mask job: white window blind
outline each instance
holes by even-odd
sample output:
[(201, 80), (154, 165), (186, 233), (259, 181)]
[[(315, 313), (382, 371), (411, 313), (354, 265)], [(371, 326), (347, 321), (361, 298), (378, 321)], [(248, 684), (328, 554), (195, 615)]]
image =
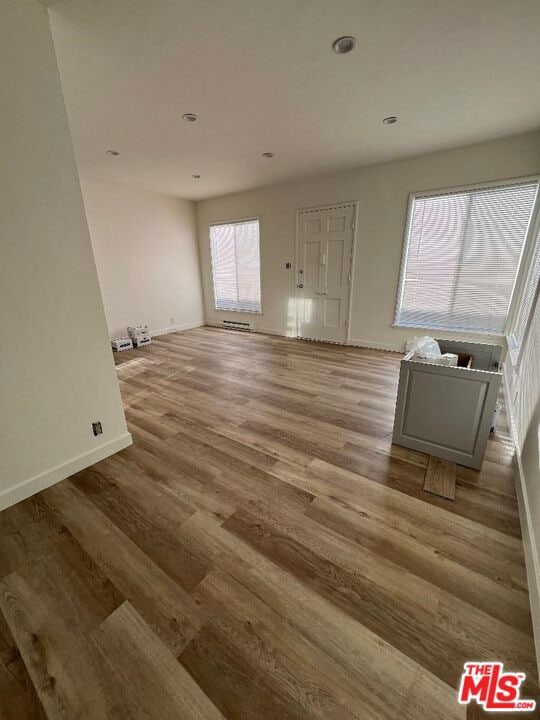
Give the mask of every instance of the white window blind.
[(537, 189), (538, 181), (528, 181), (445, 193), (413, 196), (410, 200), (408, 222), (396, 312), (396, 324), (409, 327), (503, 333)]
[(259, 238), (259, 220), (244, 221), (210, 226), (210, 238), (215, 304), (216, 309), (249, 312), (261, 312)]
[(536, 231), (533, 242), (533, 246), (530, 264), (525, 276), (525, 280), (518, 301), (517, 310), (513, 320), (513, 324), (512, 331), (509, 338), (509, 345), (511, 353), (513, 359), (516, 360), (526, 334), (529, 318), (533, 310), (540, 280), (540, 218), (538, 218)]

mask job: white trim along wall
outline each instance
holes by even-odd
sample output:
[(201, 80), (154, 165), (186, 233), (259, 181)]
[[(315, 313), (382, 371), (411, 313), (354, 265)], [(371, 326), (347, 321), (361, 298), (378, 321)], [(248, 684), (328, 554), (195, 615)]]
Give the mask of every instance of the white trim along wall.
[(92, 449), (56, 466), (22, 481), (16, 485), (0, 491), (0, 511), (25, 499), (43, 490), (93, 464), (131, 445), (133, 441), (130, 433), (126, 433), (110, 441), (103, 443)]
[(182, 325), (178, 325), (157, 330), (150, 330), (150, 336), (155, 337), (175, 332), (182, 331), (195, 328), (200, 327), (205, 325), (204, 321), (201, 320), (199, 321), (184, 323)]

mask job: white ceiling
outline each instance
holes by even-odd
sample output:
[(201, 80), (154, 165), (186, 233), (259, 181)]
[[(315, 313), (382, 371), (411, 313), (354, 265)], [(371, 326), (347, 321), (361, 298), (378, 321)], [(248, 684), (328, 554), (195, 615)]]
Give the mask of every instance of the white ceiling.
[[(540, 67), (540, 0), (51, 0), (51, 22), (79, 168), (83, 177), (128, 184), (189, 199), (198, 199), (343, 168), (370, 164), (518, 133), (537, 127), (540, 122), (538, 74)], [(330, 47), (335, 38), (348, 34), (356, 36), (357, 48), (349, 55), (336, 55)], [(181, 119), (184, 112), (198, 113), (200, 121), (191, 125)], [(398, 125), (382, 125), (383, 116), (399, 115)], [(265, 150), (276, 153), (271, 161), (260, 157)], [(107, 148), (121, 152), (116, 159), (105, 154)], [(203, 176), (193, 181), (193, 172)]]

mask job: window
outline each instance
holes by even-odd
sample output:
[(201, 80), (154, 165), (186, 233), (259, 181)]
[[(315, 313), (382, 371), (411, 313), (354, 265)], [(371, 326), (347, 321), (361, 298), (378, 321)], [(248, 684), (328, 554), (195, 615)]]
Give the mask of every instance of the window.
[(503, 334), (534, 203), (538, 185), (538, 180), (508, 183), (434, 194), (411, 195), (396, 314), (396, 325), (419, 328), (442, 329)]
[(524, 276), (524, 280), (519, 292), (518, 300), (516, 304), (516, 310), (512, 322), (512, 329), (508, 341), (511, 357), (514, 362), (517, 361), (523, 341), (525, 337), (530, 316), (533, 310), (540, 280), (540, 217), (537, 216), (536, 229), (533, 237), (533, 241), (528, 269)]
[(215, 304), (217, 310), (252, 312), (261, 312), (259, 237), (259, 220), (247, 220), (238, 222), (214, 225), (210, 226), (210, 238)]

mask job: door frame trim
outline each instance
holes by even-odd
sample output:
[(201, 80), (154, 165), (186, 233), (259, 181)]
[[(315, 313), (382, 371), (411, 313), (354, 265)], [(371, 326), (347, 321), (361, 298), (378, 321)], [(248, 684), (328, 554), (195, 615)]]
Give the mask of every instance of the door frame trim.
[[(347, 316), (346, 321), (345, 345), (350, 345), (350, 325), (352, 306), (352, 294), (354, 282), (354, 273), (356, 252), (359, 200), (352, 200), (350, 201), (333, 203), (296, 209), (296, 232), (294, 254), (293, 296), (295, 301), (294, 305), (295, 325), (295, 337), (300, 339), (299, 331), (297, 301), (298, 265), (299, 253), (299, 235), (300, 229), (299, 220), (302, 213), (323, 211), (336, 209), (344, 207), (354, 207), (353, 217), (354, 225), (352, 229), (352, 239), (351, 252), (349, 264), (349, 269), (351, 280), (349, 284)], [(321, 342), (327, 342), (330, 344), (343, 344), (330, 341), (318, 340)]]

